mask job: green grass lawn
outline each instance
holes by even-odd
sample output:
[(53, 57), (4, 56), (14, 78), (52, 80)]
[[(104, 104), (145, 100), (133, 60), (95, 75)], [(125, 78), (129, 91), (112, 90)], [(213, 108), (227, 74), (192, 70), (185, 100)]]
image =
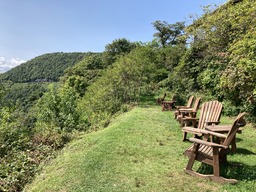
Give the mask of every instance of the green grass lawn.
[[(72, 142), (65, 147), (57, 157), (44, 167), (41, 173), (35, 178), (34, 182), (26, 187), (25, 191), (33, 191), (37, 192), (41, 191), (82, 192), (88, 191), (93, 192), (114, 192), (139, 191), (152, 192), (181, 191), (253, 191), (256, 187), (256, 149), (255, 144), (256, 130), (247, 125), (244, 129), (242, 134), (237, 135), (237, 153), (228, 156), (228, 160), (234, 162), (239, 163), (242, 165), (226, 169), (228, 173), (222, 173), (226, 176), (241, 180), (237, 185), (223, 184), (219, 184), (209, 181), (196, 178), (189, 175), (185, 174), (183, 170), (189, 159), (182, 154), (190, 144), (189, 142), (182, 142), (182, 132), (179, 125), (173, 117), (173, 112), (162, 112), (160, 106), (143, 106), (135, 108), (129, 112), (119, 116), (105, 129), (85, 135), (79, 139)], [(223, 122), (227, 123), (232, 121), (232, 118), (222, 117)], [(201, 163), (196, 163), (195, 168), (203, 169)]]

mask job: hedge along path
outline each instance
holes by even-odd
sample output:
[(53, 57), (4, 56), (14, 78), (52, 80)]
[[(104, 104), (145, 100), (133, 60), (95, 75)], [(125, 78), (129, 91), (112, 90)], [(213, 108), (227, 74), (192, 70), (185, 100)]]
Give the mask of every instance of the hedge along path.
[(106, 128), (102, 130), (84, 135), (83, 137), (68, 144), (55, 159), (51, 161), (49, 165), (45, 166), (40, 174), (36, 177), (34, 182), (26, 187), (24, 191), (98, 191), (112, 191), (187, 191), (205, 190), (212, 191), (218, 191), (219, 185), (192, 177), (184, 173), (183, 169), (186, 165), (187, 159), (183, 154), (184, 150), (191, 144), (186, 142), (182, 142), (182, 133), (179, 125), (173, 117), (173, 112), (162, 112), (160, 106), (143, 108), (141, 107), (136, 107), (130, 111), (119, 116)]

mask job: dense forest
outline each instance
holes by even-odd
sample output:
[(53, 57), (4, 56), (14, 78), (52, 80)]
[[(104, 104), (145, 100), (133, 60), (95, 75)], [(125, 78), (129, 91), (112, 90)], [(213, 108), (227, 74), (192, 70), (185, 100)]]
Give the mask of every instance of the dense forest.
[(88, 53), (64, 53), (60, 52), (58, 53), (50, 53), (39, 56), (16, 67), (0, 75), (0, 80), (7, 80), (11, 81), (15, 83), (36, 82), (46, 81), (54, 82), (59, 81), (59, 77), (63, 75), (66, 68), (74, 66), (78, 61), (79, 61), (83, 59), (83, 57)]
[(13, 103), (17, 104), (21, 110), (26, 111), (32, 106), (34, 105), (36, 101), (40, 98), (47, 89), (48, 84), (51, 83), (58, 82), (60, 78), (66, 72), (64, 71), (73, 66), (80, 61), (85, 57), (93, 53), (75, 53), (50, 53), (39, 56), (8, 71), (6, 73), (0, 74), (0, 80), (3, 86), (5, 94), (2, 96), (0, 104), (3, 105), (13, 105)]
[[(125, 38), (117, 39), (106, 45), (104, 52), (95, 54), (74, 53), (78, 55), (60, 53), (48, 54), (38, 57), (1, 75), (2, 84), (1, 89), (0, 138), (0, 191), (20, 191), (28, 181), (29, 182), (37, 170), (40, 163), (54, 156), (54, 151), (62, 148), (65, 144), (80, 134), (107, 126), (113, 116), (126, 111), (133, 106), (138, 104), (142, 96), (149, 95), (158, 95), (166, 92), (170, 95), (177, 95), (178, 104), (183, 104), (191, 94), (200, 95), (203, 100), (217, 99), (223, 103), (225, 115), (236, 115), (241, 111), (246, 111), (248, 115), (248, 120), (255, 124), (256, 104), (256, 81), (256, 2), (251, 0), (242, 1), (230, 1), (218, 8), (207, 7), (202, 17), (194, 19), (193, 23), (187, 26), (182, 21), (171, 24), (164, 21), (156, 21), (151, 24), (155, 31), (153, 41), (144, 43), (138, 42), (131, 42)], [(32, 103), (23, 99), (26, 110), (22, 109), (18, 102), (5, 102), (10, 98), (15, 97), (7, 90), (11, 83), (31, 83), (44, 78), (55, 83), (47, 82), (47, 87), (40, 87), (41, 84), (35, 84), (39, 94), (31, 93), (23, 87), (24, 93), (16, 87), (15, 92), (20, 93), (16, 98), (25, 95), (27, 99), (31, 97)]]

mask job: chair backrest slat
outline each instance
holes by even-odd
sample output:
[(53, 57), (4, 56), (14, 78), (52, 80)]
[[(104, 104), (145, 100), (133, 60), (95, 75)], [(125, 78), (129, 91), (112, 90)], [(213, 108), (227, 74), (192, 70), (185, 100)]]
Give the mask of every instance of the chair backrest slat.
[(199, 119), (198, 126), (199, 129), (203, 129), (205, 127), (205, 123), (208, 122), (216, 122), (220, 120), (220, 118), (222, 110), (222, 104), (218, 101), (211, 101), (203, 103), (200, 111), (200, 115)]
[(177, 95), (175, 93), (172, 97), (171, 101), (176, 101)]
[(198, 97), (195, 101), (193, 109), (193, 111), (197, 111), (199, 107), (201, 99), (201, 97)]
[(187, 107), (190, 108), (192, 107), (192, 104), (194, 100), (194, 96), (190, 96), (188, 102), (187, 103)]

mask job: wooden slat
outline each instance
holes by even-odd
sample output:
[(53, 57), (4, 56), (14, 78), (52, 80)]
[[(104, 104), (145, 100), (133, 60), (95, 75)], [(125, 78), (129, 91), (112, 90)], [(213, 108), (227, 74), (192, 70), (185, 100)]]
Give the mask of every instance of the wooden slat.
[(194, 96), (190, 96), (190, 97), (187, 103), (187, 107), (190, 108), (192, 107), (193, 99), (194, 101)]

